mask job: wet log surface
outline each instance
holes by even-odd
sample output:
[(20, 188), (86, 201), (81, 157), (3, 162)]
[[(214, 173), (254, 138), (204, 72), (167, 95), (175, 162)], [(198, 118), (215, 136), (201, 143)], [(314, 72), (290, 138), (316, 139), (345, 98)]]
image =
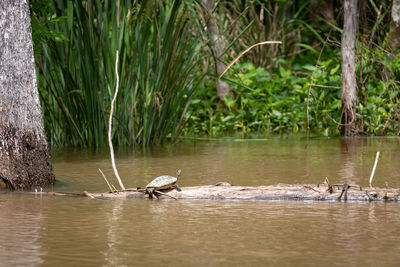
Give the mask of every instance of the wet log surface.
[[(212, 200), (299, 200), (328, 201), (400, 201), (400, 189), (394, 188), (361, 187), (357, 185), (336, 185), (330, 186), (326, 184), (281, 184), (266, 186), (234, 186), (227, 183), (219, 183), (216, 185), (181, 187), (182, 191), (171, 190), (170, 192), (162, 191), (172, 197), (158, 194), (158, 199), (189, 199)], [(31, 192), (32, 194), (53, 195), (78, 196), (85, 196), (93, 198), (114, 199), (139, 198), (148, 198), (148, 195), (135, 189), (128, 189), (124, 191), (99, 193), (92, 193), (76, 194), (52, 192)], [(344, 191), (347, 187), (347, 193)]]

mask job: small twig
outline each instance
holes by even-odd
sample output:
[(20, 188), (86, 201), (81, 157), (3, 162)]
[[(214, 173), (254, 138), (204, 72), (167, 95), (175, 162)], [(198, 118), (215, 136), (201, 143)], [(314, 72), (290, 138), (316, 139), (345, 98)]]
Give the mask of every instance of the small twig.
[(367, 190), (365, 192), (369, 200), (372, 201), (373, 199), (373, 198), (369, 193)]
[(115, 192), (119, 192), (113, 184), (112, 186)]
[(84, 191), (84, 195), (93, 199), (95, 199), (95, 197), (91, 194), (86, 191)]
[(346, 183), (343, 187), (342, 191), (339, 197), (338, 198), (339, 202), (340, 201), (344, 193), (344, 200), (347, 201), (347, 194), (348, 190), (350, 187), (351, 186), (347, 184)]
[(116, 166), (114, 156), (114, 151), (112, 143), (112, 134), (111, 136), (112, 128), (112, 120), (114, 108), (114, 103), (116, 99), (118, 92), (119, 85), (118, 66), (118, 51), (117, 49), (116, 54), (115, 70), (116, 76), (116, 87), (115, 91), (114, 96), (111, 103), (111, 109), (110, 111), (109, 122), (108, 137), (110, 152), (113, 170), (122, 190), (126, 189), (125, 188), (119, 175)]
[(347, 196), (348, 190), (350, 187), (350, 185), (345, 185), (345, 193), (344, 200), (347, 201)]
[(324, 181), (324, 183), (326, 183), (328, 187), (328, 190), (327, 190), (331, 195), (333, 192), (333, 187), (330, 183), (328, 178), (326, 177)]
[(380, 153), (379, 150), (376, 154), (375, 162), (372, 170), (369, 182), (369, 186), (372, 187), (372, 183), (374, 176), (374, 175), (378, 161)]
[(321, 193), (321, 191), (317, 190), (310, 186), (306, 186), (308, 185), (304, 186), (304, 188), (312, 190), (316, 192)]
[(157, 190), (154, 190), (154, 192), (159, 193), (159, 194), (167, 196), (176, 200), (179, 200), (177, 198), (170, 195)]
[[(352, 185), (354, 184), (349, 184), (350, 187), (354, 187), (357, 188), (357, 187), (361, 188), (362, 187), (356, 184)], [(341, 186), (345, 186), (347, 184), (334, 184), (331, 186), (339, 186), (337, 187)]]
[(104, 178), (111, 192), (113, 192), (114, 191), (111, 186), (103, 172), (102, 172), (100, 168), (98, 168), (98, 169)]
[(227, 72), (230, 67), (246, 53), (252, 49), (253, 48), (260, 45), (269, 44), (282, 44), (282, 42), (280, 41), (263, 41), (265, 42), (260, 42), (253, 45), (247, 48), (243, 51), (235, 58), (231, 61), (219, 76), (217, 79), (217, 81)]

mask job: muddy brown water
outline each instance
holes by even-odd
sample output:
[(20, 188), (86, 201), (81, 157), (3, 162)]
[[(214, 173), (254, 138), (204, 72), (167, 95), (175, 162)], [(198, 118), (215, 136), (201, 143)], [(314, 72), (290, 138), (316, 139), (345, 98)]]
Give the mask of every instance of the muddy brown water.
[[(77, 197), (57, 197), (11, 193), (0, 193), (0, 223), (2, 230), (0, 237), (0, 266), (125, 266), (269, 266), (301, 266), (305, 265), (326, 266), (397, 266), (400, 260), (400, 203), (273, 201), (228, 201), (170, 200), (156, 201), (128, 199), (95, 200)], [(269, 139), (244, 140), (183, 141), (174, 146), (162, 146), (150, 148), (146, 151), (119, 151), (116, 156), (118, 169), (126, 187), (142, 186), (157, 176), (163, 174), (174, 174), (179, 167), (183, 170), (178, 184), (182, 186), (212, 184), (223, 181), (239, 185), (266, 185), (280, 183), (320, 183), (327, 177), (334, 183), (356, 183), (367, 186), (376, 151), (382, 152), (374, 179), (374, 185), (400, 187), (400, 138), (358, 138), (354, 139), (324, 138), (278, 137)], [(108, 153), (81, 151), (53, 152), (53, 160), (58, 184), (53, 191), (76, 192), (89, 191), (93, 192), (106, 191), (106, 185), (97, 168), (102, 169), (111, 181), (112, 171)], [(117, 187), (118, 183), (113, 179), (113, 184)]]

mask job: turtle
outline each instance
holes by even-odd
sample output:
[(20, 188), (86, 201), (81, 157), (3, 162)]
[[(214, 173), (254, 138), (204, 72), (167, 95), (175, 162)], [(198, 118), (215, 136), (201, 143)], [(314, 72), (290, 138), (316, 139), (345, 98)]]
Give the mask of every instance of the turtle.
[(175, 177), (174, 177), (167, 175), (160, 176), (151, 181), (150, 183), (143, 188), (139, 189), (144, 189), (149, 195), (152, 198), (157, 198), (157, 196), (155, 196), (154, 192), (159, 193), (161, 192), (159, 190), (171, 189), (175, 188), (177, 191), (181, 191), (180, 187), (176, 184), (178, 178), (181, 172), (180, 168), (176, 173)]

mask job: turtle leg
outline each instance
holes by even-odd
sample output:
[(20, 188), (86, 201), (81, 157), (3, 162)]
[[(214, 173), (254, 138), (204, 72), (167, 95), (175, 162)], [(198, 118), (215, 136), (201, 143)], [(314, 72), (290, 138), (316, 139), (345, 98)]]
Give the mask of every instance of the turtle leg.
[(149, 198), (154, 199), (158, 199), (158, 198), (154, 193), (154, 188), (147, 188), (146, 190), (149, 195)]
[(173, 187), (178, 191), (182, 191), (180, 187), (176, 184), (175, 183)]

